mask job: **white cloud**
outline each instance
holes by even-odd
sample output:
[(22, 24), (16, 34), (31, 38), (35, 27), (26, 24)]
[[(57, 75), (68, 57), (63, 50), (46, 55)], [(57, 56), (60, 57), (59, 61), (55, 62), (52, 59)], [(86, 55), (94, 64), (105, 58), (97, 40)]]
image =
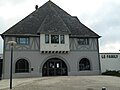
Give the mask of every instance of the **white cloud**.
[[(10, 3), (9, 3), (5, 4), (5, 5), (0, 7), (0, 12), (3, 12), (0, 14), (0, 18), (1, 17), (6, 20), (12, 18), (22, 17), (26, 15), (26, 13), (28, 13), (29, 11), (29, 14), (31, 10), (29, 9), (28, 5), (24, 3), (19, 5), (14, 5)], [(26, 1), (26, 3), (27, 3), (27, 2)]]
[(103, 46), (101, 46), (100, 52), (120, 52), (119, 49), (120, 51), (120, 43), (116, 42), (117, 43), (108, 43)]

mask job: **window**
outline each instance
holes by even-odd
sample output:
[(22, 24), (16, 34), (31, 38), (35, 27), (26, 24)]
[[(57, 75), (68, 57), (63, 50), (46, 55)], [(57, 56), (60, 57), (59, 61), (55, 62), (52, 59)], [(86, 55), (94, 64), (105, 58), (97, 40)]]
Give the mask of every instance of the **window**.
[(89, 42), (88, 38), (78, 38), (77, 40), (79, 45), (88, 45), (89, 43)]
[(64, 35), (60, 35), (60, 43), (63, 44), (65, 43)]
[(45, 36), (45, 42), (46, 44), (49, 43), (49, 35), (47, 33)]
[(86, 58), (84, 58), (80, 60), (79, 65), (79, 70), (81, 71), (90, 70), (90, 63), (88, 59)]
[(59, 35), (51, 35), (51, 43), (53, 43), (58, 44), (59, 42)]
[(19, 59), (16, 63), (15, 68), (15, 73), (24, 73), (29, 72), (29, 64), (27, 60), (23, 59)]
[(27, 37), (17, 37), (16, 40), (17, 44), (24, 45), (28, 45), (29, 43), (29, 38)]
[[(51, 43), (51, 44), (64, 44), (65, 43), (65, 38), (64, 35), (49, 35), (49, 34), (45, 34), (45, 44), (48, 44)], [(51, 39), (51, 40), (50, 39)], [(50, 41), (49, 41), (50, 40)], [(51, 42), (50, 42), (51, 41)]]

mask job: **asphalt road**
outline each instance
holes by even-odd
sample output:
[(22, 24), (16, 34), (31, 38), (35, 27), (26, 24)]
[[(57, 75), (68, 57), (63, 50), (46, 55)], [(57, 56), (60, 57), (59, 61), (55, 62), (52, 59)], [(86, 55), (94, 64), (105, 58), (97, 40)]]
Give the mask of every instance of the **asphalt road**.
[[(13, 89), (11, 90), (102, 90), (102, 87), (106, 87), (107, 89), (108, 90), (120, 90), (120, 77), (104, 76), (63, 76), (59, 77), (48, 77), (26, 78), (13, 79)], [(0, 81), (0, 90), (9, 90), (9, 79), (5, 79)]]

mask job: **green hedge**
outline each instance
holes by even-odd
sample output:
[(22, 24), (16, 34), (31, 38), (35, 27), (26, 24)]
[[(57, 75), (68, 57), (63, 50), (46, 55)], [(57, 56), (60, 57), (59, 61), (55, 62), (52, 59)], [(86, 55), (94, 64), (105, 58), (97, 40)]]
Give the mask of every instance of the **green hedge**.
[(105, 75), (116, 76), (120, 77), (120, 71), (110, 71), (106, 70), (108, 71), (102, 73), (102, 75)]

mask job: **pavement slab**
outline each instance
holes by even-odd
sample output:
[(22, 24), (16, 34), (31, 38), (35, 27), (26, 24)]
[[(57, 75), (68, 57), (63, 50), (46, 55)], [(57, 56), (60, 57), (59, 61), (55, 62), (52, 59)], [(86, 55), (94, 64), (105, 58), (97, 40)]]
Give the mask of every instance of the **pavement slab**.
[[(108, 90), (120, 90), (120, 77), (106, 76), (98, 75), (100, 76), (67, 76), (51, 77), (45, 77), (29, 78), (23, 78), (13, 79), (13, 89), (11, 90), (102, 90), (102, 87), (106, 87), (107, 89)], [(5, 79), (0, 81), (0, 90), (9, 90), (9, 79)]]

